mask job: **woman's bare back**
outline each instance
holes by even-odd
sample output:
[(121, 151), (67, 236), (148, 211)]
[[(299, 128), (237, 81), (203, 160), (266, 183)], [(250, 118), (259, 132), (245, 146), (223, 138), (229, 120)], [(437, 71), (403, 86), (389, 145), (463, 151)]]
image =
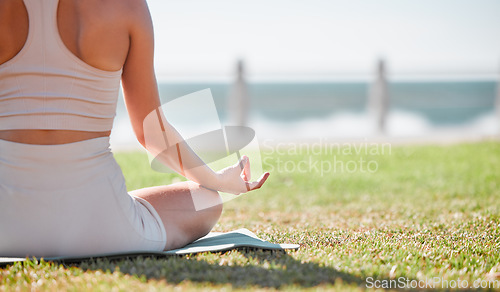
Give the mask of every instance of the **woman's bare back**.
[[(126, 59), (129, 47), (129, 34), (130, 24), (127, 17), (133, 9), (131, 1), (123, 0), (59, 0), (57, 19), (60, 37), (71, 52), (88, 64), (100, 69), (110, 71), (120, 70)], [(27, 38), (29, 27), (28, 15), (22, 0), (0, 0), (0, 64), (4, 63), (15, 56), (23, 47)]]
[[(126, 61), (130, 45), (130, 31), (133, 27), (132, 16), (134, 12), (134, 6), (140, 1), (130, 0), (59, 0), (57, 20), (60, 37), (70, 52), (89, 65), (105, 71), (116, 71), (123, 67)], [(17, 55), (23, 48), (27, 38), (29, 29), (29, 18), (23, 0), (0, 0), (0, 66)], [(8, 131), (0, 131), (0, 139), (31, 144), (58, 144), (74, 142), (104, 136), (108, 136), (111, 132), (92, 132), (49, 130), (10, 130)]]

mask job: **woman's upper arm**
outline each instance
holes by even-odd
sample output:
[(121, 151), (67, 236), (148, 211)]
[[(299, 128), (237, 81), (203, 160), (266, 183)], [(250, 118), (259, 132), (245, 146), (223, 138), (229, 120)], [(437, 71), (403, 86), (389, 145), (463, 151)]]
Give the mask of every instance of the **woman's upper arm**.
[(134, 131), (140, 143), (144, 145), (144, 137), (143, 122), (146, 116), (161, 105), (160, 103), (156, 79), (154, 69), (154, 35), (151, 17), (145, 0), (130, 0), (131, 4), (131, 13), (129, 29), (130, 41), (128, 56), (123, 67), (122, 79), (122, 83), (125, 102), (132, 125)]

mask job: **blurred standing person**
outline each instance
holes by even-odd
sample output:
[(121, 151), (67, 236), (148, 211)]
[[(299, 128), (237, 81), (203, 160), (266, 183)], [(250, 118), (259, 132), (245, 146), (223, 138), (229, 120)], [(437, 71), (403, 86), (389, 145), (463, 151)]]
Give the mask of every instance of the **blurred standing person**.
[(389, 96), (388, 84), (386, 76), (386, 65), (384, 60), (380, 59), (377, 63), (376, 75), (375, 79), (372, 84), (370, 89), (368, 103), (368, 108), (372, 115), (375, 121), (376, 128), (377, 134), (385, 134), (387, 129), (387, 117), (390, 103)]
[(228, 99), (228, 120), (231, 125), (238, 126), (246, 127), (248, 123), (250, 103), (247, 84), (245, 78), (245, 71), (244, 64), (243, 60), (238, 60), (237, 65), (236, 75), (236, 79), (232, 85)]

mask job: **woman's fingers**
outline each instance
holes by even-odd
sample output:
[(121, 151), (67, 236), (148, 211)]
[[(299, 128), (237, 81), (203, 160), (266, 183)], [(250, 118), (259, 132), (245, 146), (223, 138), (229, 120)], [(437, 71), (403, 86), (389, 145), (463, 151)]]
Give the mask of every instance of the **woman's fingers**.
[(243, 156), (246, 158), (246, 162), (243, 169), (243, 177), (245, 181), (249, 181), (251, 180), (250, 163), (249, 158), (247, 156)]
[(249, 158), (245, 156), (242, 156), (239, 161), (233, 166), (231, 171), (237, 172), (239, 175), (239, 176), (243, 178), (243, 172), (246, 162), (246, 160)]
[(251, 175), (250, 165), (249, 158), (245, 155), (241, 157), (241, 158), (237, 164), (227, 169), (232, 175), (236, 175), (236, 171), (238, 172), (240, 177), (245, 185), (245, 190), (239, 191), (239, 193), (242, 193), (258, 189), (263, 185), (269, 176), (269, 173), (265, 173), (256, 181), (250, 183)]
[(251, 179), (250, 170), (250, 166), (249, 159), (245, 154), (244, 157), (243, 155), (238, 163), (239, 169), (239, 173), (241, 177), (244, 181), (248, 181)]
[(263, 174), (258, 180), (254, 182), (248, 183), (248, 186), (250, 190), (254, 190), (258, 189), (264, 184), (268, 177), (269, 177), (270, 173), (267, 172)]

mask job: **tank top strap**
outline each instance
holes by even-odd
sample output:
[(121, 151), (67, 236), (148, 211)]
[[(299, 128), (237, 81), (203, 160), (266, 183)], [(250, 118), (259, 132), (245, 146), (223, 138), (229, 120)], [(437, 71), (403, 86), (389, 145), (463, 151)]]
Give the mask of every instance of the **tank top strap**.
[(50, 45), (52, 44), (56, 44), (59, 37), (57, 22), (57, 12), (59, 0), (23, 0), (27, 10), (29, 21), (29, 31), (26, 46), (28, 50), (37, 50), (39, 54), (41, 49), (43, 51), (54, 52), (57, 48)]

